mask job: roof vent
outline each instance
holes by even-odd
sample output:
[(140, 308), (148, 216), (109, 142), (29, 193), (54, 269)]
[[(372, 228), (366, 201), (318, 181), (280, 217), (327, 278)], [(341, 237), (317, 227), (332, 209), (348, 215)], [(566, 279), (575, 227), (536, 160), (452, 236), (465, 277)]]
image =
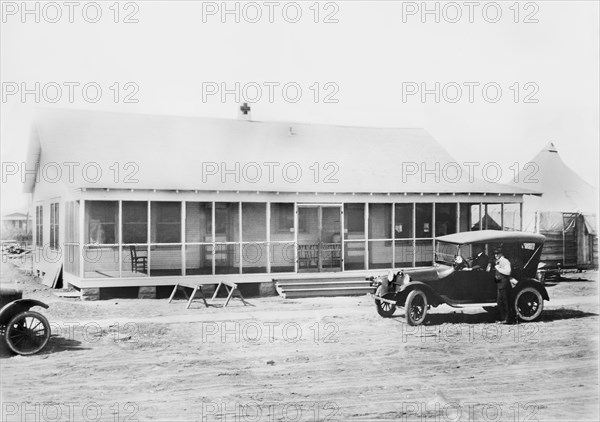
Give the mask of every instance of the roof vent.
[(240, 120), (251, 121), (251, 107), (246, 103), (242, 103), (244, 104), (239, 107), (239, 112), (238, 117)]

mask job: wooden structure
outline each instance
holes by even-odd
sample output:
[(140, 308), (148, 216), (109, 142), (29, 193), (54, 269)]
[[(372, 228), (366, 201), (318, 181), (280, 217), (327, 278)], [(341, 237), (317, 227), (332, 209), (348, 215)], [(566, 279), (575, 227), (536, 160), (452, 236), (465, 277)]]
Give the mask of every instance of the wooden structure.
[(537, 231), (547, 237), (540, 261), (551, 267), (586, 269), (598, 267), (598, 239), (594, 223), (594, 218), (580, 213), (557, 213), (547, 212), (545, 213), (538, 213), (537, 217), (540, 222)]
[[(186, 309), (189, 309), (194, 299), (198, 296), (201, 298), (205, 306), (214, 305), (215, 301), (217, 298), (218, 294), (222, 287), (226, 290), (227, 296), (223, 307), (227, 307), (232, 298), (239, 298), (245, 306), (249, 304), (244, 298), (242, 294), (239, 290), (237, 284), (227, 281), (219, 281), (214, 291), (210, 304), (206, 300), (203, 290), (203, 286), (211, 283), (197, 283), (186, 281), (180, 281), (175, 285), (173, 290), (169, 299), (170, 304), (178, 290), (182, 291), (188, 300)], [(192, 295), (188, 295), (184, 288), (192, 288)]]
[[(487, 227), (490, 213), (518, 216), (512, 223), (519, 230), (522, 199), (535, 191), (471, 178), (466, 170), (457, 176), (449, 171), (458, 167), (454, 159), (423, 129), (406, 128), (390, 129), (146, 115), (53, 109), (38, 111), (34, 119), (26, 168), (43, 170), (45, 178), (26, 173), (25, 191), (33, 194), (34, 237), (41, 260), (53, 259), (64, 263), (64, 282), (82, 290), (121, 287), (153, 288), (186, 282), (200, 284), (218, 279), (238, 284), (259, 284), (259, 293), (274, 294), (272, 278), (310, 278), (339, 275), (361, 278), (392, 268), (430, 265), (435, 236)], [(62, 169), (58, 163), (80, 163), (79, 167)], [(409, 173), (401, 162), (414, 164)]]

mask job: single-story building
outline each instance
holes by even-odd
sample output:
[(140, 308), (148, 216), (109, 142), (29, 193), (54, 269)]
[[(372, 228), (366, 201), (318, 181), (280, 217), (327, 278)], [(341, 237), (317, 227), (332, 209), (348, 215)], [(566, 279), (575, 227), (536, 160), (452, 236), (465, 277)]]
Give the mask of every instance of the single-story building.
[(534, 193), (526, 189), (471, 178), (427, 131), (417, 128), (375, 128), (208, 118), (144, 115), (105, 112), (46, 109), (35, 114), (25, 171), (25, 191), (33, 194), (34, 238), (43, 261), (62, 262), (64, 282), (91, 294), (108, 287), (139, 287), (150, 291), (157, 286), (171, 286), (183, 279), (199, 281), (229, 278), (239, 284), (258, 283), (261, 293), (272, 292), (273, 278), (355, 275), (364, 277), (382, 269), (428, 265), (432, 260), (435, 236), (476, 229), (487, 229), (490, 214), (511, 215), (512, 229), (520, 229), (522, 218), (515, 220), (514, 215), (520, 215), (523, 196)]
[(17, 232), (27, 233), (31, 231), (31, 217), (27, 214), (19, 212), (13, 212), (15, 213), (6, 214), (1, 217), (2, 228), (2, 232), (3, 236)]

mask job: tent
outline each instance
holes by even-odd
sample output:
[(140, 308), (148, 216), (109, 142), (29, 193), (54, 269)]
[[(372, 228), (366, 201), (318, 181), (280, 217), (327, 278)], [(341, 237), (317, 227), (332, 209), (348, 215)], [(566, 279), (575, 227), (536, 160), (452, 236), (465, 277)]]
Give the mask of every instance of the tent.
[(547, 238), (542, 257), (542, 261), (550, 265), (581, 268), (597, 267), (597, 237), (596, 226), (598, 191), (585, 181), (574, 171), (565, 164), (553, 143), (550, 143), (529, 162), (511, 184), (523, 187), (543, 193), (542, 197), (529, 197), (524, 200), (523, 223), (524, 230), (544, 234)]

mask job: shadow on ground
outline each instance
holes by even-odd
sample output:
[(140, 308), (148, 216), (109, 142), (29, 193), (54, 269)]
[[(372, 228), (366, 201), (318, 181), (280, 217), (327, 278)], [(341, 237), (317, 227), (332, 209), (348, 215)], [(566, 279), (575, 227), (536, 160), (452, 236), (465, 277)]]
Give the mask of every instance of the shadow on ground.
[[(39, 352), (33, 356), (45, 355), (69, 351), (77, 351), (90, 350), (86, 347), (81, 347), (82, 342), (75, 340), (64, 338), (60, 336), (52, 335), (49, 339), (45, 347)], [(3, 340), (0, 344), (0, 358), (11, 358), (9, 357), (19, 356), (12, 351)]]
[[(428, 314), (425, 324), (429, 326), (448, 324), (489, 324), (497, 321), (497, 316), (495, 308), (490, 307), (490, 311), (475, 313), (460, 313), (456, 312)], [(537, 322), (550, 322), (562, 320), (578, 319), (582, 318), (598, 316), (598, 314), (573, 309), (561, 308), (557, 309), (544, 310), (540, 318)], [(398, 310), (392, 318), (404, 323), (406, 323), (406, 319), (402, 310)]]
[(598, 314), (571, 309), (561, 308), (557, 309), (544, 310), (540, 319), (540, 321), (545, 322), (549, 322), (561, 320), (577, 319), (582, 318), (589, 317), (598, 316)]

